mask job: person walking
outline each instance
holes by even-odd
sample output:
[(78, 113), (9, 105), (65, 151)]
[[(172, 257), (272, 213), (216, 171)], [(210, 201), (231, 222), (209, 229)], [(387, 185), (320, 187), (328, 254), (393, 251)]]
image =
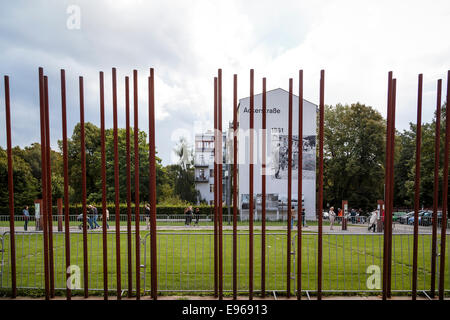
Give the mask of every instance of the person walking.
[(109, 223), (108, 225), (109, 217), (109, 211), (106, 207), (106, 226), (108, 230), (109, 228)]
[(190, 208), (186, 207), (184, 210), (185, 222), (186, 227), (188, 224), (189, 218), (188, 213), (188, 209)]
[(94, 229), (99, 228), (100, 228), (100, 226), (97, 222), (98, 218), (98, 211), (96, 207), (94, 206), (92, 206), (93, 217), (93, 221)]
[(350, 214), (352, 223), (355, 224), (356, 222), (356, 210), (353, 208), (352, 207), (351, 212)]
[(149, 203), (146, 203), (144, 208), (145, 210), (145, 217), (147, 228), (147, 230), (150, 230), (150, 211), (151, 211)]
[(302, 226), (304, 227), (308, 227), (305, 223), (305, 213), (306, 215), (305, 210), (305, 208), (302, 208), (302, 218), (301, 216), (302, 222)]
[(295, 206), (292, 206), (291, 209), (292, 209), (291, 220), (291, 229), (295, 228), (294, 227), (295, 217), (296, 214), (298, 214), (298, 210), (295, 210)]
[(373, 232), (377, 231), (376, 230), (376, 224), (378, 213), (378, 211), (376, 210), (372, 212), (370, 217), (368, 231), (370, 231), (373, 227)]
[(192, 206), (189, 206), (188, 209), (188, 225), (191, 225), (193, 218), (193, 210)]
[(198, 226), (200, 215), (200, 211), (198, 207), (195, 209), (195, 225)]
[(334, 207), (330, 207), (329, 212), (330, 228), (330, 230), (333, 230), (333, 225), (335, 220), (336, 214), (334, 211)]
[(88, 224), (89, 222), (90, 229), (94, 229), (93, 222), (93, 210), (92, 205), (89, 205), (87, 209), (87, 215), (86, 213), (87, 219)]
[(28, 219), (29, 221), (30, 215), (28, 210), (28, 206), (25, 206), (23, 210), (24, 220), (24, 231), (27, 231)]

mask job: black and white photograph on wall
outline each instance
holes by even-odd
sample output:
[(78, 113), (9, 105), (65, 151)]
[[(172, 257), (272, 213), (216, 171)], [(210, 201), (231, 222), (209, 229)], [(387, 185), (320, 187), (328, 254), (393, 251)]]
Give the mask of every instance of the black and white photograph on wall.
[[(272, 168), (273, 172), (272, 179), (279, 179), (286, 180), (288, 177), (288, 135), (281, 135), (276, 133), (272, 135)], [(313, 180), (315, 175), (315, 161), (316, 139), (316, 135), (312, 135), (308, 136), (303, 136), (303, 156), (302, 163), (303, 167), (302, 174), (303, 180)], [(297, 180), (298, 176), (298, 135), (292, 135), (292, 142), (293, 149), (292, 158), (292, 178)]]

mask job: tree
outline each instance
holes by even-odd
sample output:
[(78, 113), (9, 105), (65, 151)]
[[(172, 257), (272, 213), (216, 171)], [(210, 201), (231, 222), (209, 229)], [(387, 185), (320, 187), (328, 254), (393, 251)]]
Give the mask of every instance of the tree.
[(194, 161), (193, 157), (192, 148), (188, 144), (185, 138), (181, 137), (177, 145), (174, 149), (179, 158), (179, 162), (175, 165), (171, 165), (167, 167), (167, 171), (169, 175), (174, 181), (174, 186), (173, 190), (175, 196), (179, 196), (180, 199), (186, 201), (190, 203), (196, 203), (198, 196), (198, 192), (195, 188), (195, 183), (194, 176), (195, 178), (194, 165)]
[[(86, 164), (86, 179), (87, 201), (99, 203), (102, 199), (101, 158), (101, 150), (100, 129), (91, 123), (86, 123), (85, 128)], [(74, 195), (70, 197), (72, 202), (81, 202), (81, 183), (80, 132), (79, 124), (77, 124), (74, 129), (72, 136), (68, 141), (68, 151), (70, 183), (74, 190)], [(149, 145), (147, 142), (147, 134), (143, 131), (139, 130), (138, 136), (139, 156), (139, 180), (140, 202), (146, 202), (149, 198)], [(107, 202), (115, 202), (114, 147), (114, 134), (113, 129), (106, 129), (105, 134), (106, 176), (107, 196)], [(121, 203), (126, 202), (127, 198), (127, 174), (126, 139), (126, 130), (120, 127), (118, 131), (119, 197)], [(134, 200), (134, 183), (135, 179), (134, 172), (134, 131), (132, 127), (130, 130), (130, 167), (131, 175), (130, 180), (132, 203)], [(156, 169), (157, 199), (161, 192), (161, 187), (166, 181), (164, 168), (162, 167), (160, 158), (156, 157)], [(58, 141), (61, 151), (62, 149), (62, 141)]]
[[(417, 125), (410, 122), (410, 129), (405, 131), (400, 135), (401, 145), (400, 155), (395, 167), (395, 178), (396, 188), (394, 196), (394, 206), (407, 207), (414, 207), (415, 175), (416, 137)], [(436, 113), (433, 121), (422, 125), (421, 159), (420, 182), (420, 207), (431, 208), (433, 204), (434, 196), (434, 179), (435, 157), (435, 141), (436, 119)], [(438, 197), (438, 203), (440, 207), (442, 199), (442, 187), (445, 144), (445, 123), (446, 105), (444, 105), (441, 112), (440, 127), (439, 174)]]
[[(23, 160), (20, 156), (13, 153), (12, 162), (13, 160), (13, 173), (14, 195), (14, 203), (16, 207), (20, 207), (33, 204), (39, 193), (37, 180), (33, 177), (32, 171), (28, 163)], [(5, 150), (0, 147), (0, 206), (3, 207), (9, 206), (8, 195), (9, 195), (8, 188), (8, 177), (7, 154), (6, 150)]]
[(376, 206), (376, 201), (383, 198), (385, 128), (385, 124), (380, 113), (371, 107), (358, 103), (349, 105), (326, 106), (325, 111), (324, 136), (324, 195), (325, 203), (340, 208), (342, 200), (348, 200), (350, 207), (360, 207), (365, 210)]

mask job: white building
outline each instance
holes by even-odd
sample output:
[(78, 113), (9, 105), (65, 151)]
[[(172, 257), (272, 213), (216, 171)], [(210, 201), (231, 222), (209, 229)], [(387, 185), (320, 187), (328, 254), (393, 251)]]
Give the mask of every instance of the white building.
[[(279, 88), (266, 92), (267, 109), (266, 126), (266, 217), (270, 220), (286, 219), (287, 213), (287, 202), (288, 122), (289, 92)], [(302, 175), (303, 203), (308, 221), (316, 219), (316, 127), (317, 105), (304, 99), (303, 104), (303, 156)], [(250, 148), (249, 133), (250, 97), (239, 99), (238, 114), (238, 183), (240, 218), (243, 220), (248, 219), (249, 197), (249, 152)], [(203, 134), (196, 134), (195, 139), (195, 156), (194, 160), (196, 189), (200, 191), (201, 199), (213, 205), (214, 195), (214, 132), (210, 130)], [(256, 94), (254, 98), (254, 188), (254, 217), (259, 220), (261, 211), (261, 172), (262, 156), (261, 152), (262, 132), (262, 94)], [(227, 169), (233, 161), (233, 134), (232, 123), (223, 133), (223, 201), (231, 204), (231, 185), (228, 179)], [(297, 210), (298, 156), (298, 96), (293, 95), (293, 123), (292, 192), (292, 204)]]
[[(205, 201), (209, 204), (213, 204), (214, 200), (214, 134), (212, 130), (208, 130), (205, 134), (196, 134), (195, 137), (194, 156), (195, 178), (195, 187), (200, 193), (200, 199), (197, 201)], [(223, 154), (225, 158), (226, 142), (226, 130), (223, 134)], [(226, 176), (226, 166), (224, 166), (223, 173), (224, 181)], [(224, 182), (223, 189), (223, 199), (225, 202), (225, 184)]]
[[(267, 219), (285, 219), (287, 212), (287, 195), (288, 155), (287, 149), (288, 145), (288, 122), (289, 92), (279, 88), (266, 92), (266, 107), (267, 111), (266, 124), (266, 202), (266, 209)], [(316, 218), (316, 127), (317, 105), (303, 99), (303, 145), (302, 186), (304, 206), (307, 219), (312, 220)], [(241, 219), (248, 217), (249, 197), (249, 159), (250, 150), (249, 133), (250, 97), (239, 99), (238, 113), (239, 121), (238, 143), (239, 165), (239, 197), (241, 213)], [(261, 199), (262, 129), (262, 94), (256, 94), (254, 98), (254, 182), (255, 216), (259, 217), (261, 209)], [(292, 204), (297, 210), (298, 158), (298, 109), (299, 97), (293, 94), (293, 125), (292, 129), (293, 141), (292, 174)]]

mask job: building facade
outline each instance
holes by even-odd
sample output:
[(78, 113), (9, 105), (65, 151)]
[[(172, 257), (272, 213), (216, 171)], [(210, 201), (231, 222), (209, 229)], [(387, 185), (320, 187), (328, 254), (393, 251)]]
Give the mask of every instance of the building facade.
[[(253, 184), (254, 192), (254, 216), (258, 217), (261, 211), (262, 159), (262, 136), (266, 134), (266, 217), (270, 220), (286, 219), (287, 214), (288, 174), (288, 128), (289, 92), (279, 88), (266, 92), (266, 131), (262, 133), (262, 94), (254, 95), (254, 146), (253, 150), (254, 158), (253, 172), (254, 178)], [(316, 128), (317, 105), (303, 99), (303, 124), (302, 151), (303, 155), (302, 168), (302, 200), (307, 220), (316, 219)], [(239, 160), (239, 197), (241, 213), (241, 219), (248, 217), (249, 199), (249, 187), (250, 137), (249, 130), (250, 108), (250, 97), (239, 99), (238, 115), (239, 119), (238, 146)], [(298, 166), (299, 139), (298, 134), (298, 121), (299, 97), (293, 94), (293, 117), (292, 136), (293, 140), (292, 155), (292, 187), (291, 191), (292, 203), (296, 212), (298, 203), (297, 190), (299, 173)]]
[[(255, 219), (259, 219), (261, 215), (262, 165), (262, 135), (266, 134), (266, 216), (268, 220), (285, 220), (287, 216), (288, 141), (288, 120), (289, 92), (279, 88), (266, 92), (266, 98), (267, 104), (266, 131), (262, 133), (262, 94), (254, 95), (254, 147), (253, 176)], [(317, 105), (303, 99), (303, 124), (302, 151), (303, 155), (302, 168), (302, 202), (308, 220), (316, 220), (316, 129)], [(249, 218), (249, 189), (250, 137), (249, 130), (250, 98), (239, 99), (238, 114), (238, 162), (237, 166), (238, 174), (239, 212), (241, 221)], [(210, 130), (205, 133), (196, 135), (194, 160), (196, 189), (200, 192), (199, 202), (204, 201), (212, 205), (214, 201), (214, 132)], [(223, 160), (223, 204), (232, 204), (232, 185), (231, 181), (233, 164), (233, 130), (232, 123), (223, 132), (222, 146)], [(299, 172), (298, 167), (299, 138), (298, 133), (298, 96), (293, 95), (293, 109), (292, 136), (293, 140), (292, 163), (292, 204), (295, 213), (298, 207), (297, 190)]]
[[(208, 204), (213, 204), (214, 200), (214, 145), (214, 134), (212, 130), (209, 130), (202, 134), (195, 134), (194, 158), (195, 178), (195, 188), (199, 191), (200, 196), (197, 202), (205, 202)], [(226, 188), (227, 168), (225, 164), (223, 167), (223, 198), (225, 203)], [(224, 158), (226, 157), (226, 148), (227, 144), (226, 137), (226, 130), (223, 134), (222, 147)]]

